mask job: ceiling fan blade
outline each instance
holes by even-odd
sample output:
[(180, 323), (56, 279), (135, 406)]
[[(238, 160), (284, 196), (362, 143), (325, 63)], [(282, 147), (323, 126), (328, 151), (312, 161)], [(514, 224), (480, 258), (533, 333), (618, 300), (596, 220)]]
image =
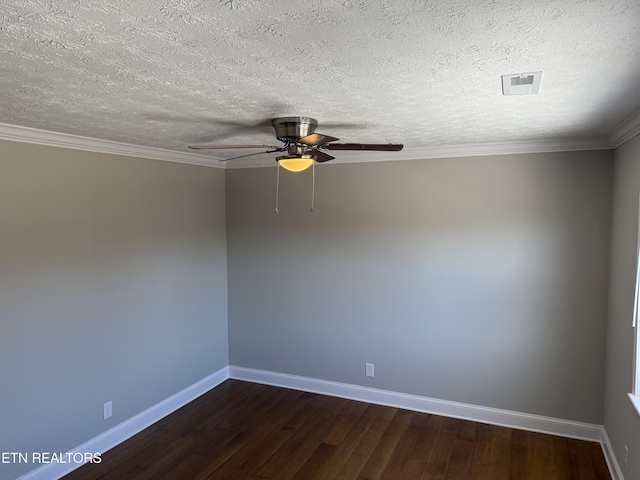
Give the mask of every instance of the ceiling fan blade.
[(399, 151), (403, 149), (403, 144), (365, 144), (353, 143), (335, 144), (329, 143), (323, 147), (329, 150), (358, 150), (381, 151)]
[(339, 138), (334, 137), (317, 133), (312, 134), (308, 135), (299, 139), (299, 142), (306, 145), (315, 146), (323, 145), (327, 143), (339, 140)]
[(278, 149), (281, 147), (269, 145), (189, 145), (188, 148), (196, 150), (215, 149), (230, 149), (251, 148), (265, 148)]
[(334, 159), (335, 157), (318, 150), (311, 150), (304, 153), (306, 154), (313, 155), (316, 159), (317, 162), (321, 163), (329, 161)]
[(241, 158), (264, 154), (284, 151), (284, 149), (282, 148), (278, 148), (275, 150), (271, 150), (253, 153), (251, 154), (243, 155), (219, 160), (219, 162), (224, 162)]

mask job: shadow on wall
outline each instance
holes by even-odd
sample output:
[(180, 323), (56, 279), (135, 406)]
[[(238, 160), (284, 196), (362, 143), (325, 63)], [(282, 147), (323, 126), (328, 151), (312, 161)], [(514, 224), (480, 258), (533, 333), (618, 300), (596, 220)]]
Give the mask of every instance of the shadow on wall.
[[(234, 365), (266, 369), (475, 404), (577, 420), (601, 423), (610, 205), (611, 156), (609, 152), (508, 156), (320, 166), (317, 170), (316, 212), (308, 212), (309, 175), (281, 177), (280, 214), (274, 215), (267, 200), (275, 190), (271, 168), (227, 171), (231, 360)], [(363, 363), (376, 360), (376, 380), (363, 379)]]
[[(11, 366), (0, 371), (3, 411), (0, 440), (0, 452), (65, 452), (227, 365), (228, 357), (224, 172), (216, 169), (2, 141), (3, 174), (0, 178), (0, 324), (0, 365)], [(38, 465), (2, 465), (2, 478), (15, 478)], [(103, 421), (102, 404), (113, 400), (113, 418)]]

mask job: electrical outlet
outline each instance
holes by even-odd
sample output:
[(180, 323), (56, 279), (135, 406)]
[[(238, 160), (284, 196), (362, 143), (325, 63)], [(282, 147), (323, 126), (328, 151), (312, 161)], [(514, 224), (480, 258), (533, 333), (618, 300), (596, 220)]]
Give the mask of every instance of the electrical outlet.
[(112, 416), (112, 401), (109, 401), (103, 405), (103, 415), (104, 421)]
[(628, 471), (628, 463), (629, 451), (627, 445), (624, 445), (624, 451), (625, 449), (624, 457), (625, 471)]
[(370, 363), (366, 363), (365, 366), (365, 375), (368, 377), (374, 377), (374, 364)]

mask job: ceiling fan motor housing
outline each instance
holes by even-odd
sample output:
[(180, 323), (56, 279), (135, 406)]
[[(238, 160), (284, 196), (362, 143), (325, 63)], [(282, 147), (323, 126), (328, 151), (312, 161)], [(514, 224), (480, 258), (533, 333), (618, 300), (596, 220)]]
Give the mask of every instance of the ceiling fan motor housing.
[(301, 138), (314, 133), (318, 123), (317, 120), (309, 117), (281, 117), (272, 120), (272, 125), (276, 132), (276, 137), (283, 142), (296, 142)]

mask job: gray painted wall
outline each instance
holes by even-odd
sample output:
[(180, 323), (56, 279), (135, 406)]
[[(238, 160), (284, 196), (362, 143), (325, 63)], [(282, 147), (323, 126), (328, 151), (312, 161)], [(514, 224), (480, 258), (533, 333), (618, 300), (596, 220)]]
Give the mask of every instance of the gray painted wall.
[[(242, 366), (598, 424), (602, 423), (613, 151), (596, 151), (374, 163), (321, 165), (317, 169), (316, 212), (310, 214), (311, 173), (281, 173), (280, 214), (274, 214), (275, 168), (226, 170), (230, 364)], [(364, 377), (365, 362), (375, 363), (376, 377)]]
[[(274, 168), (223, 170), (0, 141), (0, 429), (0, 451), (66, 451), (229, 364), (602, 424), (613, 152), (581, 152), (318, 166), (315, 213), (310, 213), (311, 173), (281, 173), (280, 214), (274, 215), (275, 177)], [(637, 138), (617, 150), (605, 423), (619, 458), (624, 444), (629, 444), (637, 473), (638, 419), (625, 396), (630, 386), (632, 343), (629, 322), (636, 228), (639, 142)], [(0, 478), (13, 478), (35, 467), (0, 465)], [(102, 421), (102, 403), (114, 401), (114, 417)], [(376, 363), (376, 378), (364, 377), (364, 362)], [(225, 175), (227, 202), (225, 239)], [(230, 328), (227, 336), (227, 298)]]
[[(0, 376), (0, 452), (65, 452), (194, 383), (228, 364), (224, 173), (219, 169), (0, 141)], [(38, 465), (0, 465), (0, 478), (15, 478)], [(102, 421), (102, 404), (113, 400), (113, 418)]]
[(640, 418), (626, 396), (632, 389), (633, 355), (633, 329), (631, 325), (633, 308), (638, 234), (638, 199), (640, 180), (640, 136), (637, 136), (617, 149), (615, 153), (614, 193), (611, 250), (610, 292), (609, 297), (609, 317), (607, 335), (606, 387), (604, 413), (604, 424), (621, 467), (624, 469), (624, 445), (629, 447), (629, 471), (624, 473), (627, 479), (640, 479)]

